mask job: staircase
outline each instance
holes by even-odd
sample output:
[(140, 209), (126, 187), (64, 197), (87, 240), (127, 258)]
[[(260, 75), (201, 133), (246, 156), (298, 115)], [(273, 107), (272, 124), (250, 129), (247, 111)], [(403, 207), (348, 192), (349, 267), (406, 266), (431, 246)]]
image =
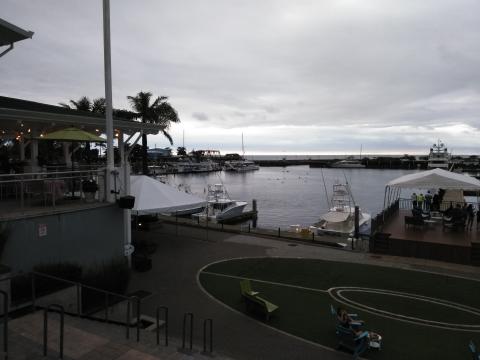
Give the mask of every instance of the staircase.
[[(64, 330), (64, 360), (121, 360), (190, 359), (211, 359), (212, 355), (202, 355), (199, 348), (194, 348), (192, 353), (184, 353), (179, 351), (181, 342), (175, 339), (169, 339), (169, 345), (165, 346), (161, 343), (157, 346), (155, 332), (141, 330), (141, 341), (136, 343), (134, 335), (130, 340), (125, 339), (125, 327), (109, 323), (96, 321), (69, 315), (65, 315)], [(32, 360), (59, 359), (59, 342), (60, 329), (59, 313), (49, 312), (48, 329), (48, 357), (43, 357), (43, 311), (38, 311), (9, 321), (9, 360)], [(228, 358), (215, 354), (215, 358), (220, 359)]]

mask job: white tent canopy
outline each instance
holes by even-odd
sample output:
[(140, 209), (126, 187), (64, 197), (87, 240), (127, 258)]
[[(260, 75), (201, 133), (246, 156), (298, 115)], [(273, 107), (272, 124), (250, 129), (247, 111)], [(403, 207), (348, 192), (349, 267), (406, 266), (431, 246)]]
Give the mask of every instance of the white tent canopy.
[(436, 168), (431, 170), (421, 172), (407, 175), (400, 177), (389, 182), (386, 186), (392, 188), (430, 189), (450, 189), (467, 190), (480, 191), (480, 181), (473, 177)]
[(144, 175), (136, 176), (130, 176), (131, 185), (130, 194), (135, 196), (135, 204), (132, 211), (138, 215), (163, 212), (172, 212), (189, 209), (205, 205), (206, 200), (196, 196), (180, 191), (173, 187), (162, 183), (150, 177)]

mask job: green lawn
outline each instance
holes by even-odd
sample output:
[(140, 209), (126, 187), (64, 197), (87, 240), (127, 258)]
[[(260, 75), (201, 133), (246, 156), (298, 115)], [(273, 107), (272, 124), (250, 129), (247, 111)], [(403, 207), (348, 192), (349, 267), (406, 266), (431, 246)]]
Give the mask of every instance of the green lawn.
[[(480, 282), (419, 272), (373, 266), (303, 259), (285, 259), (265, 258), (232, 260), (211, 265), (200, 275), (201, 284), (209, 293), (232, 308), (245, 312), (245, 307), (240, 294), (239, 279), (204, 273), (206, 272), (230, 275), (324, 290), (332, 287), (353, 286), (390, 290), (432, 297), (478, 308), (480, 304)], [(352, 309), (360, 314), (362, 319), (366, 321), (367, 328), (380, 333), (384, 338), (382, 351), (378, 352), (368, 352), (365, 357), (375, 359), (470, 359), (467, 344), (472, 339), (480, 344), (480, 332), (456, 331), (429, 327), (386, 318), (373, 314)], [(252, 281), (254, 289), (260, 291), (263, 297), (281, 307), (270, 320), (269, 325), (303, 338), (334, 348), (337, 344), (334, 330), (335, 320), (331, 315), (329, 309), (330, 304), (337, 305), (327, 292), (307, 290)], [(388, 295), (362, 292), (347, 292), (348, 298), (357, 302), (389, 312), (431, 320), (463, 324), (480, 324), (480, 316), (436, 304)]]

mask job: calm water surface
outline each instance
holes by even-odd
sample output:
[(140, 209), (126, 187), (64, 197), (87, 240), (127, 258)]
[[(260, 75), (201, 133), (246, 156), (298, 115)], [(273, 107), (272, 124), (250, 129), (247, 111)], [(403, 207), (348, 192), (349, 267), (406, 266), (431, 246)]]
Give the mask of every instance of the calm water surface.
[[(291, 166), (287, 167), (262, 167), (257, 171), (242, 173), (219, 172), (214, 173), (179, 175), (169, 175), (168, 182), (172, 185), (184, 184), (190, 186), (193, 193), (202, 197), (206, 196), (205, 190), (208, 184), (223, 183), (232, 199), (248, 201), (251, 209), (251, 199), (257, 199), (259, 213), (258, 226), (265, 228), (285, 228), (293, 224), (310, 225), (316, 222), (321, 214), (325, 213), (329, 209), (326, 194), (331, 198), (334, 181), (337, 179), (344, 183), (346, 177), (351, 187), (356, 203), (366, 212), (375, 215), (382, 210), (385, 185), (391, 180), (415, 171), (407, 170), (347, 169), (330, 169), (310, 168), (306, 166)], [(322, 170), (325, 184), (322, 178)]]

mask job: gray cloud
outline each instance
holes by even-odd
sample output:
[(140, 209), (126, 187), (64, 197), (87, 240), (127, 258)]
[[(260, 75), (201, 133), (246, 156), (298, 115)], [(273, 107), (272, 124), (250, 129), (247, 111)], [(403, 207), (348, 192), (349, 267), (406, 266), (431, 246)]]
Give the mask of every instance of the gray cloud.
[[(440, 136), (450, 147), (478, 153), (478, 143), (474, 136), (466, 136), (462, 129), (470, 129), (471, 135), (478, 135), (478, 115), (480, 111), (480, 74), (477, 69), (480, 58), (480, 3), (472, 0), (345, 0), (303, 1), (271, 0), (228, 2), (221, 0), (192, 1), (188, 0), (142, 1), (142, 6), (126, 0), (115, 0), (111, 4), (113, 84), (114, 106), (128, 107), (126, 96), (145, 90), (170, 97), (182, 120), (181, 127), (172, 126), (173, 136), (180, 140), (182, 128), (191, 134), (192, 147), (205, 147), (230, 130), (236, 133), (251, 132), (249, 151), (300, 151), (304, 152), (341, 151), (349, 147), (357, 149), (360, 143), (377, 151), (427, 151), (430, 143)], [(0, 94), (54, 103), (85, 95), (101, 96), (103, 92), (103, 62), (101, 1), (69, 2), (59, 0), (2, 0), (2, 18), (35, 32), (34, 39), (20, 42), (14, 50), (2, 59), (0, 70)], [(235, 149), (237, 140), (223, 135), (218, 148)], [(210, 132), (204, 138), (194, 129), (208, 124)]]
[(192, 115), (193, 118), (199, 121), (207, 121), (209, 120), (208, 115), (202, 112), (194, 112)]

